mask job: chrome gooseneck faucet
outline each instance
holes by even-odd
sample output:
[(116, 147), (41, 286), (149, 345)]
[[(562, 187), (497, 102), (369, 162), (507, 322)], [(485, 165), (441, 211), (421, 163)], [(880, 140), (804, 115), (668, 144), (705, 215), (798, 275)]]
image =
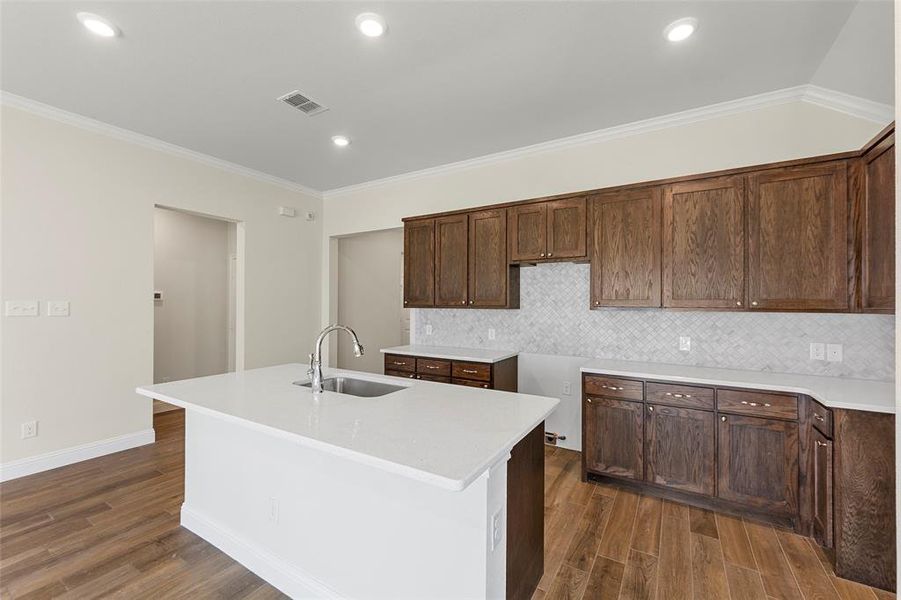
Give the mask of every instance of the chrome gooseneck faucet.
[(335, 324), (327, 327), (320, 333), (315, 343), (314, 351), (310, 356), (310, 367), (308, 373), (311, 379), (311, 388), (313, 393), (318, 393), (322, 392), (321, 349), (322, 343), (324, 339), (330, 332), (341, 330), (345, 331), (352, 337), (354, 354), (357, 358), (363, 356), (364, 352), (364, 347), (360, 344), (355, 332), (351, 328), (341, 325)]

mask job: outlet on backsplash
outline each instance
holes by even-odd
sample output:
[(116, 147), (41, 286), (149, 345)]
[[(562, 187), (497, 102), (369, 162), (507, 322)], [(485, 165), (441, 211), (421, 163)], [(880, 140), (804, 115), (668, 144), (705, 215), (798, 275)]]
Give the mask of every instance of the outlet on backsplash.
[(679, 336), (679, 350), (683, 352), (691, 352), (691, 338), (688, 336)]
[(843, 358), (843, 349), (841, 344), (826, 344), (826, 360), (833, 362), (842, 362)]
[(825, 345), (822, 343), (818, 343), (814, 342), (810, 344), (809, 354), (811, 360), (825, 360)]
[(493, 328), (489, 328), (488, 331), (488, 339), (491, 340), (495, 340), (496, 338), (496, 330)]
[(431, 324), (426, 324), (425, 327), (425, 335), (432, 335), (433, 332)]

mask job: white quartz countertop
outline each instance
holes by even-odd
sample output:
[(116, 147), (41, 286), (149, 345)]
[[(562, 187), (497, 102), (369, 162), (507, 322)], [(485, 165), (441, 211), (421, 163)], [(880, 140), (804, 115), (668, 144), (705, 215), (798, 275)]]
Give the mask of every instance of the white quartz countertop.
[(895, 413), (895, 395), (893, 382), (833, 377), (718, 368), (618, 360), (593, 359), (581, 367), (582, 372), (690, 383), (695, 383), (797, 393), (808, 395), (828, 407), (888, 413)]
[(461, 360), (486, 363), (495, 363), (518, 355), (519, 351), (464, 348), (421, 345), (407, 345), (381, 349), (382, 353), (454, 360)]
[(464, 489), (493, 465), (506, 457), (514, 445), (546, 418), (560, 402), (555, 398), (491, 390), (334, 369), (323, 369), (324, 377), (341, 375), (405, 386), (403, 390), (378, 397), (365, 398), (325, 391), (317, 397), (309, 388), (293, 385), (296, 380), (308, 381), (307, 365), (287, 364), (277, 366), (147, 386), (137, 388), (137, 393), (191, 410), (213, 415), (282, 437), (295, 440), (301, 444), (454, 491)]

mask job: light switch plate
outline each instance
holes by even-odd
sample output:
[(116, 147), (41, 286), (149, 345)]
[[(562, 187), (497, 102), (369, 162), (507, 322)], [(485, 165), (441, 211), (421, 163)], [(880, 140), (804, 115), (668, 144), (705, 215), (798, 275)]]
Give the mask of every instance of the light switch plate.
[(46, 306), (46, 312), (47, 316), (66, 317), (70, 316), (70, 305), (69, 301), (47, 301)]
[(35, 317), (39, 315), (39, 302), (36, 300), (29, 300), (25, 301), (5, 301), (5, 315), (8, 317)]
[(810, 360), (825, 360), (825, 345), (822, 343), (811, 343), (809, 353), (810, 351)]
[(563, 395), (567, 395), (567, 396), (571, 395), (572, 391), (571, 382), (567, 381), (564, 381), (563, 384), (563, 392), (562, 390)]
[(679, 341), (679, 350), (685, 352), (691, 352), (691, 338), (688, 336), (680, 336)]
[(843, 362), (843, 349), (841, 344), (826, 344), (826, 360), (832, 362)]

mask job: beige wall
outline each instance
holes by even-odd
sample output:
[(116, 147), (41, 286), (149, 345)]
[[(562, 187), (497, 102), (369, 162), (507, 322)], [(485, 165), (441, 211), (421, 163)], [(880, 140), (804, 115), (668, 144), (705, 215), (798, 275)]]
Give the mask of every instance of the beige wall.
[(161, 292), (163, 298), (154, 301), (154, 383), (171, 381), (227, 372), (229, 365), (229, 309), (229, 228), (235, 225), (224, 221), (157, 207), (154, 212), (154, 290)]
[(385, 231), (368, 233), (338, 239), (337, 321), (354, 329), (366, 350), (364, 356), (359, 358), (354, 357), (349, 337), (338, 333), (338, 367), (381, 374), (383, 365), (380, 348), (401, 345), (403, 341), (404, 318), (407, 311), (402, 308), (402, 291), (401, 284), (403, 241), (403, 230), (399, 228)]
[[(5, 106), (2, 111), (2, 299), (70, 299), (70, 318), (2, 318), (2, 415), (0, 457), (3, 463), (151, 428), (151, 403), (133, 393), (135, 386), (153, 381), (153, 213), (155, 203), (243, 223), (243, 299), (238, 308), (244, 317), (243, 352), (247, 368), (303, 360), (318, 326), (320, 310), (321, 224), (277, 216), (279, 204), (321, 213), (321, 200), (296, 191)], [(20, 440), (19, 424), (30, 419), (39, 419), (39, 437)]]

